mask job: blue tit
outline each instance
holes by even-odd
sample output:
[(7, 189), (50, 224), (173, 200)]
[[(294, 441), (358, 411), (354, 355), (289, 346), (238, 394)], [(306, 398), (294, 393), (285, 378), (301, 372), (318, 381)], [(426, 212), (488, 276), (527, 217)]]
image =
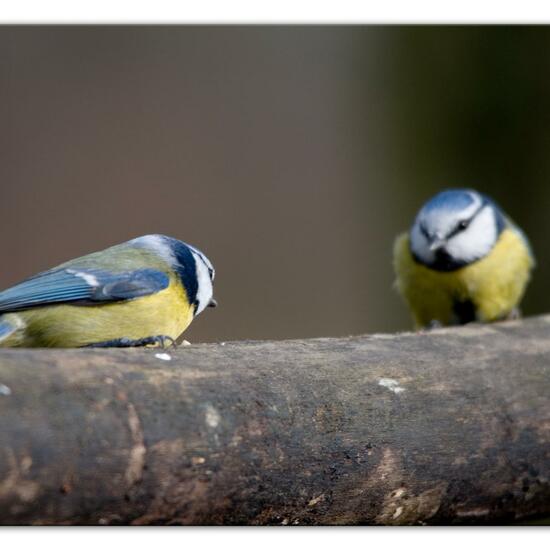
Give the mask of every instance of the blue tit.
[(465, 324), (469, 322), (491, 322), (513, 317), (519, 313), (518, 307), (524, 293), (535, 263), (528, 241), (522, 232), (490, 198), (473, 190), (455, 189), (441, 192), (429, 200), (418, 213), (410, 230), (397, 238), (394, 247), (394, 267), (396, 275), (396, 287), (408, 305), (418, 328), (442, 325)]
[(125, 347), (158, 344), (176, 340), (190, 324), (192, 320), (208, 306), (216, 305), (213, 294), (214, 267), (200, 250), (173, 238), (161, 235), (147, 235), (123, 243), (67, 262), (47, 271), (38, 274), (0, 293), (0, 347)]

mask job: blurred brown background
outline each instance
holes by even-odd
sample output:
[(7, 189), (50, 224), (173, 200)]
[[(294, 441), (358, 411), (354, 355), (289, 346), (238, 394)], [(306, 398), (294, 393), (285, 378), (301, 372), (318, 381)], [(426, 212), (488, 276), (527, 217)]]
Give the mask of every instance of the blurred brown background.
[(164, 26), (92, 27), (5, 26), (0, 28), (0, 168), (1, 288), (57, 263), (149, 232), (165, 233), (196, 245), (209, 255), (217, 269), (216, 294), (221, 306), (198, 317), (185, 336), (191, 341), (343, 335), (410, 328), (409, 316), (392, 287), (391, 247), (395, 234), (407, 228), (424, 199), (445, 186), (470, 186), (491, 194), (527, 232), (540, 263), (523, 306), (527, 314), (550, 310), (550, 295), (545, 286), (550, 274), (546, 237), (550, 224), (550, 29), (546, 27), (269, 27)]

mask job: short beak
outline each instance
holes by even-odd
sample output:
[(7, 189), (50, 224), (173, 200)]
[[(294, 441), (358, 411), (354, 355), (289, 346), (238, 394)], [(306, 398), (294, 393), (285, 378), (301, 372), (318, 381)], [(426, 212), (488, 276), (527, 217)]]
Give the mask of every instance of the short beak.
[(444, 239), (438, 238), (434, 238), (430, 244), (429, 246), (429, 250), (432, 251), (436, 251), (440, 249), (446, 244), (446, 240)]
[(218, 303), (217, 302), (213, 297), (209, 302), (208, 307), (217, 307)]

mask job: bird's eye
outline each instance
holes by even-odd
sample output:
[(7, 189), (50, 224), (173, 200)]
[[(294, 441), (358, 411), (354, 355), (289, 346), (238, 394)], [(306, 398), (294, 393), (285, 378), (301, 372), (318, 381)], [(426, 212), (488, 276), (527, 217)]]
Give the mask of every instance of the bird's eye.
[(457, 227), (458, 227), (459, 230), (464, 230), (468, 227), (469, 223), (467, 220), (463, 220), (459, 222)]
[(210, 268), (208, 268), (210, 278), (213, 282), (214, 278), (215, 274), (214, 275), (214, 270)]

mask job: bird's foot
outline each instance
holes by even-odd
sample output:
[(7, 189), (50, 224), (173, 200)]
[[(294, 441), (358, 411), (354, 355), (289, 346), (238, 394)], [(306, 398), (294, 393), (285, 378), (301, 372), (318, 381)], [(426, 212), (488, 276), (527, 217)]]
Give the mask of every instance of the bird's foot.
[(503, 320), (507, 321), (514, 320), (518, 320), (522, 318), (522, 314), (520, 309), (517, 306), (510, 311), (508, 315), (503, 318)]
[(92, 348), (102, 348), (117, 347), (119, 348), (134, 347), (157, 346), (163, 349), (167, 347), (166, 342), (171, 346), (176, 347), (176, 342), (172, 337), (165, 335), (156, 335), (137, 339), (121, 338), (89, 344), (83, 347)]

